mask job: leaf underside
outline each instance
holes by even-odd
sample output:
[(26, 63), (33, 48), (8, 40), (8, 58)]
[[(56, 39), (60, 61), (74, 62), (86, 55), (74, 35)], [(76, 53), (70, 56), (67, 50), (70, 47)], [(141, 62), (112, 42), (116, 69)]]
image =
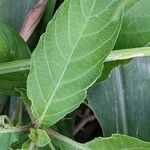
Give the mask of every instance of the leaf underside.
[(44, 123), (43, 124), (47, 126), (53, 125), (67, 114), (72, 111), (76, 108), (82, 103), (85, 98), (87, 88), (94, 83), (101, 73), (103, 66), (103, 62), (112, 49), (116, 41), (117, 36), (120, 29), (121, 19), (121, 15), (117, 16), (118, 18), (114, 17), (115, 12), (120, 3), (119, 1), (109, 0), (66, 0), (62, 5), (50, 23), (49, 23), (45, 34), (43, 34), (37, 47), (32, 56), (31, 61), (31, 70), (28, 78), (27, 85), (27, 91), (29, 98), (32, 102), (32, 110), (33, 114), (40, 124)]

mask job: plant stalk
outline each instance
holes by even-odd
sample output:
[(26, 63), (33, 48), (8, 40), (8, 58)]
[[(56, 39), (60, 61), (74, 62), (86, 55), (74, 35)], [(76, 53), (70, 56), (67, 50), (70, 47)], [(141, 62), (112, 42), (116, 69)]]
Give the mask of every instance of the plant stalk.
[(89, 150), (88, 146), (87, 148), (86, 145), (82, 144), (81, 144), (75, 141), (60, 134), (50, 129), (45, 129), (47, 133), (50, 137), (54, 138), (71, 146), (77, 148), (81, 150)]
[(25, 127), (16, 128), (18, 127), (13, 127), (5, 129), (3, 128), (4, 129), (0, 129), (0, 134), (11, 133), (24, 132), (29, 130), (30, 128), (30, 126), (23, 126)]
[(140, 48), (125, 49), (121, 50), (115, 50), (110, 53), (106, 59), (106, 62), (119, 60), (123, 60), (139, 57), (146, 57), (150, 56), (150, 47), (142, 47)]
[(0, 63), (0, 75), (3, 74), (11, 73), (18, 72), (26, 71), (30, 70), (30, 59), (26, 59), (24, 60), (18, 60), (4, 63)]
[[(106, 59), (105, 62), (117, 61), (118, 60), (123, 60), (139, 57), (146, 57), (150, 56), (150, 47), (143, 47), (139, 48), (127, 49), (119, 50), (115, 50), (110, 53)], [(24, 60), (18, 60), (4, 63), (0, 63), (0, 75), (3, 74), (12, 73), (16, 72), (29, 71), (30, 69), (30, 59), (26, 59)]]

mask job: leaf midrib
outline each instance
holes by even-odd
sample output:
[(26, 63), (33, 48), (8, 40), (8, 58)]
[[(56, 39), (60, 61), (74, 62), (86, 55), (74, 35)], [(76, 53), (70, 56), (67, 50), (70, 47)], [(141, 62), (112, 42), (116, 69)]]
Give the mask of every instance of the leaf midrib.
[[(42, 120), (43, 121), (46, 114), (48, 110), (52, 100), (54, 98), (56, 91), (57, 93), (57, 89), (58, 89), (61, 82), (63, 78), (69, 64), (74, 53), (74, 51), (78, 45), (79, 42), (81, 38), (83, 33), (84, 33), (86, 27), (90, 19), (90, 17), (89, 17), (92, 13), (94, 9), (96, 2), (96, 0), (95, 0), (91, 8), (91, 10), (88, 17), (87, 18), (87, 19), (81, 33), (80, 34), (80, 35), (71, 53), (65, 66), (63, 70), (62, 74), (55, 87), (53, 91), (51, 96), (50, 97), (49, 99), (48, 97), (48, 102), (41, 116), (38, 120), (39, 126), (42, 124)], [(69, 16), (68, 18), (68, 37), (69, 35)], [(69, 8), (68, 17), (70, 13), (69, 14), (70, 10), (70, 5), (69, 3)]]

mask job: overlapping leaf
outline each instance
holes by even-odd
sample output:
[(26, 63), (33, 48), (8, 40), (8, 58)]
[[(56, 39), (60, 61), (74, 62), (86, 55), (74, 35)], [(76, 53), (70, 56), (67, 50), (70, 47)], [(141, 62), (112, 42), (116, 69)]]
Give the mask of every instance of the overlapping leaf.
[[(30, 53), (28, 48), (26, 44), (23, 40), (13, 29), (9, 27), (4, 24), (0, 23), (0, 63), (3, 63), (9, 61), (23, 59), (30, 58)], [(27, 73), (23, 74), (24, 73), (12, 73), (10, 74), (0, 75), (0, 94), (3, 95), (12, 95), (16, 94), (15, 89), (16, 87), (20, 88), (21, 87), (25, 87), (26, 85)]]
[(143, 141), (140, 140), (135, 138), (123, 135), (117, 134), (115, 135), (110, 136), (112, 137), (104, 138), (97, 138), (87, 143), (83, 144), (78, 143), (74, 143), (74, 145), (69, 144), (58, 141), (57, 140), (56, 143), (53, 144), (56, 144), (57, 149), (62, 150), (149, 150), (150, 148), (150, 143)]
[(120, 135), (113, 135), (112, 137), (108, 138), (99, 138), (92, 141), (87, 144), (90, 149), (93, 150), (101, 150), (99, 149), (104, 150), (149, 150), (150, 148), (150, 143), (149, 143), (142, 141), (138, 140), (138, 139), (126, 136)]
[(16, 132), (18, 131), (15, 131), (19, 129), (17, 128), (12, 126), (11, 122), (10, 121), (7, 116), (0, 116), (0, 143), (1, 147), (0, 148), (3, 150), (8, 150), (10, 145), (17, 140), (17, 134)]
[(24, 20), (25, 16), (28, 12), (38, 1), (39, 0), (18, 0), (20, 1), (16, 0), (0, 0), (0, 22), (3, 22), (10, 25), (11, 26), (15, 29), (17, 30), (15, 31), (20, 31), (22, 25)]
[(32, 56), (31, 62), (31, 66), (32, 65), (27, 84), (28, 95), (32, 102), (32, 111), (34, 115), (38, 120), (39, 124), (43, 123), (43, 124), (48, 126), (54, 124), (68, 113), (72, 111), (79, 106), (84, 99), (85, 98), (86, 90), (91, 84), (95, 82), (102, 70), (102, 64), (106, 57), (112, 49), (115, 43), (120, 27), (121, 21), (121, 17), (117, 15), (117, 18), (114, 17), (117, 9), (120, 5), (120, 1), (108, 0), (66, 0), (47, 27), (46, 33), (42, 36), (38, 45)]
[[(150, 114), (150, 103), (149, 99), (150, 95), (149, 89), (150, 85), (150, 77), (149, 79), (150, 73), (149, 69), (150, 63), (150, 58), (149, 57), (145, 58), (134, 59), (128, 66), (118, 68), (114, 70), (109, 79), (101, 83), (96, 84), (94, 87), (89, 90), (88, 95), (88, 99), (103, 129), (104, 136), (109, 136), (113, 133), (119, 132), (117, 133), (127, 134), (131, 136), (134, 136), (143, 140), (150, 141), (150, 122), (149, 118)], [(147, 46), (150, 41), (150, 10), (149, 8), (150, 4), (150, 0), (142, 0), (130, 10), (128, 12), (124, 17), (121, 31), (117, 43), (116, 48), (127, 48)]]

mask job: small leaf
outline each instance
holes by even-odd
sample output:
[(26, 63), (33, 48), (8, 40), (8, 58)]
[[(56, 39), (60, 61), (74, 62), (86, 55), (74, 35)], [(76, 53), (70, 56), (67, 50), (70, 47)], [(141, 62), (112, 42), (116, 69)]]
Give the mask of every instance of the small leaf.
[(29, 150), (30, 144), (31, 144), (31, 140), (29, 139), (27, 140), (25, 140), (27, 141), (23, 143), (21, 150)]
[(46, 32), (41, 38), (39, 43), (36, 49), (32, 55), (31, 62), (31, 71), (27, 83), (27, 93), (29, 97), (32, 102), (32, 110), (33, 114), (38, 121), (38, 125), (45, 124), (43, 125), (49, 126), (54, 124), (66, 115), (78, 107), (82, 103), (85, 98), (87, 88), (94, 83), (101, 73), (103, 66), (103, 62), (112, 49), (115, 43), (120, 29), (121, 21), (121, 16), (118, 18), (114, 18), (114, 14), (117, 8), (120, 4), (120, 1), (109, 0), (105, 1), (101, 0), (66, 0), (61, 6), (52, 20), (48, 25)]
[(50, 141), (50, 139), (48, 135), (45, 130), (39, 129), (30, 129), (30, 131), (29, 138), (39, 147), (43, 147), (47, 145)]

